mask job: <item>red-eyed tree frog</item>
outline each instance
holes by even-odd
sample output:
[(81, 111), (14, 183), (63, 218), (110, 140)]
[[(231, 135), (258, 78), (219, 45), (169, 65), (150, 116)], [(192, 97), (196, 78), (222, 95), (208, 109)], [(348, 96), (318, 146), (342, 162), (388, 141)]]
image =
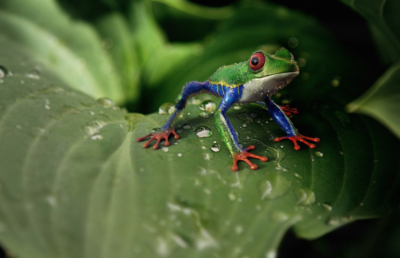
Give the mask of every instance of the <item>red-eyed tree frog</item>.
[(292, 113), (297, 113), (296, 109), (285, 106), (279, 106), (270, 99), (272, 95), (287, 85), (294, 78), (299, 74), (299, 68), (292, 54), (284, 48), (280, 48), (273, 56), (261, 50), (253, 53), (249, 60), (235, 64), (221, 67), (205, 82), (201, 82), (193, 81), (186, 84), (181, 93), (176, 100), (176, 110), (162, 127), (156, 132), (137, 139), (138, 143), (149, 137), (151, 138), (142, 146), (146, 149), (152, 141), (157, 140), (152, 149), (157, 149), (161, 140), (164, 140), (164, 146), (170, 146), (169, 137), (172, 133), (176, 139), (180, 139), (171, 124), (184, 108), (189, 98), (201, 93), (209, 93), (223, 98), (215, 115), (215, 120), (217, 129), (230, 152), (233, 159), (233, 164), (231, 168), (234, 172), (238, 170), (237, 162), (241, 160), (245, 162), (254, 170), (259, 167), (255, 164), (250, 162), (248, 158), (254, 158), (259, 159), (264, 162), (268, 160), (267, 157), (259, 156), (248, 152), (256, 148), (252, 145), (244, 149), (239, 144), (238, 136), (226, 115), (227, 110), (235, 103), (241, 103), (245, 104), (256, 103), (266, 108), (274, 120), (286, 134), (286, 136), (274, 138), (276, 143), (284, 139), (290, 139), (294, 144), (294, 149), (299, 150), (298, 140), (313, 149), (316, 145), (308, 142), (319, 142), (320, 138), (312, 138), (301, 135), (293, 125), (288, 116)]

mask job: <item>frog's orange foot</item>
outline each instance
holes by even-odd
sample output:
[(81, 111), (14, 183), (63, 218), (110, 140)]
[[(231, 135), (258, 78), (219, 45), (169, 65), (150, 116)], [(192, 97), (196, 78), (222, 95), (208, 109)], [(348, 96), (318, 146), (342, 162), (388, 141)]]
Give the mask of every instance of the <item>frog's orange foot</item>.
[(275, 138), (275, 142), (278, 142), (282, 140), (287, 139), (291, 140), (294, 144), (294, 149), (296, 150), (300, 150), (300, 146), (298, 145), (297, 141), (299, 141), (307, 145), (312, 149), (316, 147), (316, 145), (308, 142), (308, 141), (319, 142), (320, 142), (320, 139), (318, 138), (313, 138), (305, 136), (298, 134), (299, 135), (289, 136), (279, 137)]
[(251, 145), (244, 151), (239, 153), (235, 153), (233, 156), (233, 166), (231, 167), (232, 171), (237, 171), (238, 169), (238, 168), (237, 164), (239, 160), (246, 162), (250, 167), (250, 168), (254, 170), (258, 169), (258, 166), (255, 164), (251, 162), (250, 162), (248, 158), (254, 158), (259, 159), (264, 162), (268, 161), (268, 158), (266, 157), (255, 155), (248, 152), (250, 150), (256, 149), (255, 148), (255, 146)]
[(169, 146), (170, 144), (169, 140), (168, 139), (172, 132), (172, 135), (173, 133), (175, 139), (179, 139), (179, 135), (175, 132), (174, 128), (170, 128), (170, 129), (163, 131), (159, 131), (146, 135), (147, 136), (137, 138), (137, 141), (140, 142), (149, 137), (151, 138), (144, 144), (143, 145), (144, 148), (148, 148), (150, 143), (154, 140), (156, 140), (156, 142), (154, 146), (153, 147), (154, 151), (156, 149), (158, 149), (160, 141), (165, 139), (164, 146)]
[(279, 107), (281, 108), (281, 109), (286, 115), (291, 116), (293, 114), (298, 114), (298, 112), (297, 108), (290, 108), (289, 105), (283, 105)]

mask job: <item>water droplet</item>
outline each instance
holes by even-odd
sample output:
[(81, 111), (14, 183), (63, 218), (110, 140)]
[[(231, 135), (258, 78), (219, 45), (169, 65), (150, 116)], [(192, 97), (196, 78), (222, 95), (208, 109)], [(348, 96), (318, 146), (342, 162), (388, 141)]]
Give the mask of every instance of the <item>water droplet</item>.
[(203, 156), (205, 160), (209, 161), (213, 159), (214, 155), (211, 153), (204, 153)]
[(276, 175), (270, 175), (266, 176), (267, 180), (263, 180), (259, 183), (258, 187), (260, 191), (262, 200), (267, 199), (274, 199), (283, 195), (287, 192), (291, 185), (291, 181), (282, 176), (278, 175), (274, 174)]
[(220, 150), (220, 145), (215, 143), (211, 146), (211, 150), (214, 152), (219, 152)]
[(97, 135), (99, 134), (91, 136), (91, 139), (94, 140), (102, 140), (103, 138), (103, 136), (101, 135)]
[(308, 189), (301, 188), (297, 188), (294, 193), (297, 197), (297, 203), (301, 205), (310, 205), (314, 203), (315, 201), (315, 193), (312, 191)]
[(37, 70), (33, 70), (32, 72), (26, 74), (27, 77), (34, 79), (40, 79), (40, 74)]
[(316, 150), (315, 155), (322, 158), (323, 157), (323, 153), (319, 151), (317, 151)]
[(332, 206), (328, 203), (323, 203), (322, 205), (327, 211), (331, 211), (332, 210)]
[(340, 224), (340, 219), (337, 217), (330, 217), (329, 219), (328, 217), (327, 224), (332, 226), (336, 226)]
[(298, 40), (295, 38), (290, 38), (288, 41), (288, 46), (292, 48), (296, 48), (298, 45)]
[(201, 100), (197, 98), (193, 97), (191, 98), (186, 102), (189, 104), (199, 105), (201, 104)]
[(235, 110), (239, 110), (243, 108), (242, 107), (241, 105), (237, 105), (237, 104), (233, 106), (234, 111)]
[(187, 129), (185, 130), (190, 129), (191, 129), (191, 125), (187, 123), (186, 122), (183, 126), (183, 129)]
[(210, 128), (206, 126), (200, 126), (198, 127), (194, 130), (194, 131), (199, 138), (204, 138), (212, 136), (212, 132)]
[(276, 222), (280, 222), (285, 221), (289, 219), (289, 215), (281, 211), (273, 211), (271, 214), (271, 219)]
[(228, 195), (228, 199), (231, 201), (235, 201), (236, 199), (236, 195), (233, 193), (229, 193)]
[(209, 113), (205, 112), (200, 112), (199, 115), (200, 118), (207, 119), (209, 118)]
[(91, 111), (88, 113), (93, 116), (94, 114), (95, 116), (95, 112)]
[(102, 127), (106, 125), (106, 123), (104, 121), (100, 120), (93, 120), (86, 124), (83, 129), (86, 134), (90, 136), (92, 136), (99, 132), (99, 131)]
[(216, 104), (214, 104), (216, 103), (210, 100), (206, 100), (204, 101), (199, 105), (199, 109), (205, 111), (209, 113), (214, 113), (217, 108)]
[(115, 101), (114, 103), (111, 99), (105, 97), (103, 98), (98, 98), (96, 102), (102, 106), (106, 108), (111, 108), (116, 107)]
[(10, 75), (10, 72), (5, 67), (0, 65), (0, 78), (5, 78), (5, 77)]
[(294, 176), (300, 179), (302, 179), (302, 176), (297, 173), (293, 173)]
[(56, 201), (55, 197), (51, 196), (47, 196), (49, 197), (46, 197), (46, 201), (52, 206), (56, 206), (57, 204), (57, 199)]
[(168, 150), (168, 147), (163, 146), (162, 148), (161, 146), (162, 151), (167, 152), (168, 152), (169, 148)]
[(50, 105), (50, 101), (47, 99), (45, 99), (45, 106), (44, 104), (45, 109), (50, 110), (51, 109)]
[(243, 231), (243, 227), (240, 225), (239, 225), (235, 227), (235, 230), (236, 234), (241, 234)]
[(171, 103), (166, 103), (162, 104), (159, 108), (159, 114), (173, 114), (176, 110), (175, 105)]
[(177, 155), (178, 157), (182, 157), (182, 153), (178, 153)]
[(341, 76), (337, 76), (331, 81), (333, 82), (331, 82), (333, 87), (338, 87), (340, 84)]

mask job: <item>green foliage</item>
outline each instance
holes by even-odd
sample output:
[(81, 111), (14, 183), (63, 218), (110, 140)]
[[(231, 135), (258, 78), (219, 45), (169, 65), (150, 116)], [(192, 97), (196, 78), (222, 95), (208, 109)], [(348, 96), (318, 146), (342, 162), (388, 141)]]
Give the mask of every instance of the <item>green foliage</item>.
[[(362, 92), (366, 86), (354, 74), (371, 69), (357, 61), (352, 61), (317, 22), (301, 14), (274, 5), (255, 5), (225, 8), (218, 11), (203, 7), (195, 19), (221, 20), (218, 27), (204, 42), (170, 43), (152, 14), (152, 1), (134, 1), (122, 11), (118, 1), (101, 1), (107, 8), (88, 18), (85, 12), (80, 15), (91, 22), (73, 21), (52, 1), (30, 1), (2, 0), (0, 4), (0, 154), (0, 239), (2, 244), (20, 258), (75, 257), (273, 257), (285, 232), (292, 227), (299, 237), (313, 239), (355, 220), (378, 217), (398, 205), (400, 178), (398, 174), (400, 146), (397, 139), (376, 121), (364, 116), (345, 113), (342, 108), (347, 101)], [(122, 110), (111, 100), (145, 110), (154, 110), (165, 101), (173, 101), (183, 83), (193, 80), (205, 80), (221, 65), (246, 60), (255, 49), (262, 48), (272, 52), (287, 44), (302, 65), (302, 74), (277, 98), (278, 102), (297, 101), (293, 104), (301, 113), (292, 119), (302, 134), (321, 137), (317, 149), (294, 150), (291, 141), (274, 143), (273, 138), (284, 134), (262, 109), (251, 107), (237, 107), (228, 113), (243, 145), (256, 145), (254, 153), (265, 155), (270, 159), (265, 163), (256, 160), (260, 170), (252, 171), (243, 162), (238, 173), (230, 172), (232, 159), (215, 129), (213, 117), (201, 118), (198, 103), (189, 104), (174, 125), (182, 139), (160, 150), (144, 149), (135, 139), (161, 126), (168, 116), (159, 114), (143, 115)], [(394, 94), (398, 76), (393, 71), (377, 82), (376, 101), (389, 103), (387, 96)], [(185, 2), (171, 1), (165, 8), (173, 8), (194, 16), (200, 7)], [(196, 135), (196, 129), (201, 126), (210, 128), (212, 137), (201, 138)], [(372, 97), (359, 104), (361, 110), (372, 105)], [(218, 100), (207, 95), (201, 99)]]
[(347, 107), (350, 112), (355, 112), (370, 115), (385, 125), (398, 137), (400, 137), (400, 91), (399, 87), (400, 79), (400, 63), (398, 62), (391, 67), (368, 91), (359, 98), (348, 105)]
[(400, 30), (400, 20), (398, 17), (398, 12), (400, 8), (400, 2), (396, 0), (341, 0), (363, 16), (368, 22), (375, 41), (383, 58), (387, 63), (391, 63), (400, 60), (400, 34), (398, 33)]

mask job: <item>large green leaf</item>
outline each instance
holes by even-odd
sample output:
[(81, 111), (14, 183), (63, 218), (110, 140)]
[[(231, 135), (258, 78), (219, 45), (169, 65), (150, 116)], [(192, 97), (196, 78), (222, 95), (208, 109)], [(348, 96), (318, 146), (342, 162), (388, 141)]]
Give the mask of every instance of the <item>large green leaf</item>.
[(400, 82), (400, 62), (395, 63), (371, 88), (360, 97), (348, 105), (347, 107), (350, 112), (355, 112), (370, 115), (385, 125), (395, 134), (400, 138), (400, 90), (399, 86)]
[[(279, 242), (286, 230), (292, 226), (300, 237), (315, 238), (353, 220), (378, 216), (398, 203), (400, 177), (398, 172), (400, 147), (397, 140), (375, 121), (359, 115), (348, 115), (328, 102), (322, 107), (298, 106), (301, 113), (292, 120), (303, 134), (320, 137), (321, 141), (315, 151), (305, 148), (296, 152), (290, 142), (274, 143), (272, 138), (284, 134), (263, 109), (243, 107), (231, 110), (228, 114), (244, 145), (254, 144), (257, 148), (252, 152), (268, 156), (270, 160), (265, 163), (254, 161), (261, 167), (254, 172), (241, 162), (239, 173), (231, 173), (231, 159), (215, 128), (212, 116), (207, 119), (198, 117), (201, 110), (195, 105), (188, 105), (175, 125), (181, 136), (179, 141), (172, 140), (172, 145), (160, 150), (144, 149), (135, 139), (162, 125), (167, 116), (155, 114), (147, 116), (128, 114), (106, 99), (95, 100), (58, 82), (51, 67), (44, 66), (40, 78), (28, 74), (37, 63), (30, 52), (26, 53), (7, 39), (0, 38), (0, 56), (3, 77), (0, 87), (0, 240), (12, 253), (21, 258), (86, 257), (274, 257)], [(214, 134), (207, 138), (199, 138), (194, 131), (199, 126), (208, 126)], [(209, 150), (213, 144), (220, 144), (220, 149), (217, 153)]]
[(368, 22), (375, 41), (382, 56), (388, 63), (392, 63), (400, 59), (400, 19), (398, 19), (398, 14), (400, 10), (400, 2), (396, 0), (341, 0), (363, 16)]
[[(54, 74), (58, 76), (60, 80), (70, 87), (76, 89), (96, 98), (106, 96), (116, 101), (121, 102), (124, 98), (123, 91), (113, 63), (104, 50), (98, 36), (93, 28), (87, 24), (71, 20), (71, 18), (65, 15), (54, 0), (45, 1), (37, 0), (28, 1), (18, 0), (0, 0), (0, 28), (1, 34), (6, 36), (16, 44), (29, 50), (33, 58), (49, 67), (52, 67)], [(32, 67), (32, 72), (37, 73), (39, 69)]]

